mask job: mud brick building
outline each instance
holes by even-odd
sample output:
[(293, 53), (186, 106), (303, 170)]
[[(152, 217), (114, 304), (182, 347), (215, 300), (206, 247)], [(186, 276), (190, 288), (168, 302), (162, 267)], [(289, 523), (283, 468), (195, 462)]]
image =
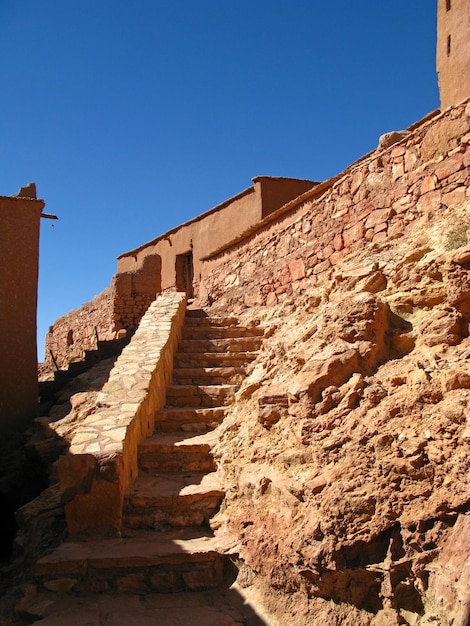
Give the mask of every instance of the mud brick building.
[(0, 353), (2, 357), (2, 365), (0, 369), (0, 432), (11, 429), (20, 430), (36, 414), (37, 400), (37, 365), (36, 322), (40, 217), (45, 204), (42, 200), (36, 199), (36, 185), (32, 184), (21, 189), (17, 196), (0, 196)]

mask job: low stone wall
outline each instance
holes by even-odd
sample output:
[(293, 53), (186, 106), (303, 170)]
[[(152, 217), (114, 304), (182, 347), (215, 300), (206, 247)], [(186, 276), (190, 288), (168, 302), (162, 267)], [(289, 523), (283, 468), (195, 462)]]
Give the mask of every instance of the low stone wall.
[(67, 314), (57, 319), (50, 328), (45, 340), (45, 357), (44, 364), (49, 370), (60, 369), (66, 369), (70, 362), (83, 360), (86, 350), (96, 350), (98, 340), (102, 341), (115, 339), (113, 310), (114, 304), (114, 292), (113, 288), (108, 288), (78, 309), (74, 309)]
[[(418, 125), (396, 144), (386, 149), (378, 149), (354, 164), (338, 177), (326, 182), (273, 216), (255, 232), (232, 247), (205, 261), (202, 290), (211, 302), (224, 299), (229, 306), (243, 303), (247, 306), (260, 305), (274, 305), (285, 297), (300, 294), (329, 278), (336, 264), (352, 252), (395, 239), (414, 228), (433, 228), (433, 218), (443, 211), (458, 207), (470, 199), (470, 103), (466, 102)], [(449, 231), (456, 226), (464, 229), (465, 225), (449, 224)]]
[(180, 293), (166, 293), (159, 296), (148, 309), (131, 341), (117, 360), (108, 380), (99, 396), (95, 412), (88, 416), (74, 435), (68, 455), (61, 457), (58, 464), (59, 481), (64, 500), (68, 532), (72, 537), (118, 535), (121, 528), (123, 496), (128, 486), (137, 476), (137, 448), (139, 443), (154, 431), (155, 412), (164, 406), (167, 384), (171, 381), (173, 358), (181, 336), (186, 306), (185, 295)]

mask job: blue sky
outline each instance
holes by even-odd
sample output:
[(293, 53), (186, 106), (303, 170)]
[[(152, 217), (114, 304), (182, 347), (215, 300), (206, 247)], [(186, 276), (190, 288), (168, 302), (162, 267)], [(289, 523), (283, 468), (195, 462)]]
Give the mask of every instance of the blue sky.
[(270, 175), (325, 180), (376, 146), (380, 134), (408, 126), (439, 106), (435, 68), (436, 0), (151, 0), (0, 0), (0, 144), (1, 148), (0, 195), (10, 195), (31, 180), (37, 182), (38, 196), (46, 201), (46, 211), (60, 216), (57, 223), (42, 219), (38, 316), (38, 350), (42, 360), (44, 334), (55, 319), (92, 298), (107, 286), (116, 270), (116, 257), (212, 207), (249, 186), (254, 175)]

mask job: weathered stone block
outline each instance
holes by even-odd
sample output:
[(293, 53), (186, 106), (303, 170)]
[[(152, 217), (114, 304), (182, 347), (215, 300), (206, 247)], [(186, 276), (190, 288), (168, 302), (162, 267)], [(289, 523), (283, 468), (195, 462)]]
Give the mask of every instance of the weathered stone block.
[(463, 160), (461, 155), (457, 155), (445, 160), (442, 165), (436, 168), (435, 173), (439, 180), (443, 180), (447, 178), (452, 174), (462, 169), (463, 164)]
[(365, 228), (372, 228), (377, 226), (383, 223), (388, 221), (394, 214), (393, 209), (389, 208), (385, 208), (383, 209), (377, 209), (371, 212), (371, 213), (365, 222)]
[(336, 252), (341, 251), (344, 247), (344, 243), (343, 239), (342, 234), (336, 234), (333, 240), (333, 246)]
[(425, 213), (432, 212), (440, 208), (441, 202), (441, 193), (438, 189), (437, 191), (427, 193), (419, 198), (416, 205), (418, 212)]
[(463, 186), (455, 189), (452, 192), (443, 194), (442, 198), (441, 203), (449, 207), (455, 207), (460, 205), (467, 200), (467, 195), (466, 197), (467, 188)]
[(292, 281), (300, 280), (305, 277), (305, 267), (303, 259), (297, 259), (290, 262), (289, 265), (289, 269)]
[(351, 244), (360, 240), (364, 237), (365, 231), (364, 226), (362, 222), (358, 222), (349, 228), (344, 230), (342, 236), (343, 236), (344, 244), (347, 247), (351, 245)]
[(421, 194), (423, 194), (427, 193), (436, 189), (436, 179), (435, 175), (428, 175), (423, 179), (421, 187)]

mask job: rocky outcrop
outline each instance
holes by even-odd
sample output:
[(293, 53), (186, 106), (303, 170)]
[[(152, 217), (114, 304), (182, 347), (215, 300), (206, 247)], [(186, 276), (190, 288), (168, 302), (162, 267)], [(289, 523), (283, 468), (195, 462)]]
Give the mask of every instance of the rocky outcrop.
[[(470, 246), (450, 250), (444, 228), (441, 235), (423, 234), (420, 247), (410, 238), (357, 253), (336, 266), (334, 276), (304, 297), (286, 299), (278, 308), (252, 307), (240, 315), (246, 320), (256, 317), (268, 329), (263, 351), (250, 376), (241, 387), (218, 446), (218, 458), (225, 475), (226, 499), (215, 523), (238, 534), (240, 554), (251, 576), (245, 577), (253, 587), (264, 590), (264, 601), (281, 618), (293, 624), (468, 624), (470, 600), (468, 589), (468, 549), (465, 545), (470, 501), (468, 443), (470, 436), (467, 413), (470, 400), (469, 344)], [(470, 207), (465, 204), (461, 217), (464, 221)]]

